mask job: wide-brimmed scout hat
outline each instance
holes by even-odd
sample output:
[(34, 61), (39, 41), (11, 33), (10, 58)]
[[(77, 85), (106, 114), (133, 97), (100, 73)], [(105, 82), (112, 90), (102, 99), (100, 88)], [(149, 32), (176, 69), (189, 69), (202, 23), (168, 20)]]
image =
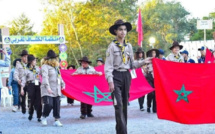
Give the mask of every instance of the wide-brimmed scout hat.
[(23, 56), (28, 55), (28, 51), (26, 50), (22, 50), (22, 53), (18, 55)]
[(90, 64), (93, 62), (89, 61), (88, 57), (84, 56), (82, 59), (78, 60), (80, 64), (82, 62), (88, 62), (86, 63)]
[(152, 50), (147, 51), (146, 55), (148, 56), (146, 57), (151, 57), (152, 55), (152, 51), (155, 51), (156, 53), (156, 57), (160, 56), (159, 55), (159, 50), (157, 49), (150, 49)]
[(122, 25), (125, 25), (127, 29), (127, 33), (128, 32), (132, 30), (132, 26), (131, 23), (127, 22), (122, 21), (124, 20), (118, 19), (120, 20), (115, 21), (114, 25), (113, 25), (109, 28), (109, 32), (113, 35), (117, 35), (116, 34), (114, 30), (117, 30), (118, 27)]
[(178, 45), (180, 44), (176, 41), (174, 41), (172, 45), (169, 49), (172, 50), (173, 48), (178, 46), (180, 49), (180, 50), (184, 47), (182, 45)]
[(58, 55), (56, 55), (56, 54), (53, 50), (49, 50), (47, 53), (47, 56), (45, 58), (46, 60), (51, 59), (58, 57)]

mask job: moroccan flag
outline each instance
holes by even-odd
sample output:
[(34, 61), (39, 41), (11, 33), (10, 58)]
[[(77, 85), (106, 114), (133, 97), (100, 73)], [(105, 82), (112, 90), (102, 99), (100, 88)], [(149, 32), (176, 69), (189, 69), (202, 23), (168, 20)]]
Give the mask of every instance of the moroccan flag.
[(138, 44), (141, 48), (141, 44), (143, 40), (143, 35), (142, 24), (141, 11), (139, 8), (138, 20), (137, 23), (137, 27), (136, 31), (138, 32)]
[(159, 119), (163, 119), (185, 124), (198, 124), (211, 123), (215, 123), (215, 86), (214, 82), (215, 78), (215, 64), (195, 64), (179, 63), (161, 60), (157, 59), (153, 59), (153, 65), (155, 81), (155, 87), (157, 107), (157, 114)]
[(206, 52), (205, 63), (214, 63), (215, 59), (213, 55), (209, 49), (207, 47)]
[[(109, 87), (104, 75), (104, 66), (95, 67), (96, 70), (102, 72), (103, 74), (102, 76), (94, 75), (79, 75), (71, 76), (71, 74), (76, 70), (61, 70), (62, 77), (66, 84), (66, 89), (62, 91), (62, 93), (70, 98), (73, 98), (77, 100), (88, 104), (95, 105), (105, 106), (106, 105), (112, 105), (113, 103), (111, 98), (111, 94), (109, 90)], [(137, 78), (133, 79), (132, 78), (131, 84), (129, 98), (130, 101), (138, 98), (150, 92), (154, 91), (154, 89), (149, 85), (144, 76), (141, 69), (137, 69), (136, 72)]]

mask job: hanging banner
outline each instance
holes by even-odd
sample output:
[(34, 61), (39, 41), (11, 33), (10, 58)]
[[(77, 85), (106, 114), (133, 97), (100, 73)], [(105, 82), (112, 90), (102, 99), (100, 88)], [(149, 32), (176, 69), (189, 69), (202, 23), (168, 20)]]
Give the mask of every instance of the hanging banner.
[(65, 36), (59, 35), (57, 36), (3, 36), (2, 38), (3, 44), (9, 44), (7, 45), (14, 44), (21, 44), (19, 45), (28, 44), (61, 44), (65, 43)]

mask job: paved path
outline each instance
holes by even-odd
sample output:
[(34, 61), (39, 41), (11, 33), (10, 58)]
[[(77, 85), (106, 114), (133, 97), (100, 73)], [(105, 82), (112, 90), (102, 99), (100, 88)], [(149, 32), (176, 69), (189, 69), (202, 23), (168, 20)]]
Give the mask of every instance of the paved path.
[[(27, 114), (23, 116), (20, 111), (15, 113), (11, 112), (12, 107), (5, 107), (7, 108), (0, 107), (0, 131), (2, 131), (2, 134), (115, 134), (115, 125), (114, 110), (113, 106), (93, 106), (93, 113), (95, 116), (95, 118), (89, 118), (82, 120), (79, 118), (80, 114), (80, 103), (76, 101), (74, 106), (66, 106), (66, 98), (62, 98), (61, 117), (61, 121), (64, 126), (60, 128), (52, 125), (54, 121), (52, 114), (48, 119), (48, 127), (43, 127), (37, 121), (35, 117), (31, 122), (27, 120), (28, 115)], [(150, 113), (149, 115), (146, 111), (142, 112), (139, 109), (137, 100), (131, 102), (128, 108), (128, 134), (215, 134), (215, 125), (210, 124), (202, 125), (184, 125), (168, 121), (162, 120), (157, 119), (156, 114)]]

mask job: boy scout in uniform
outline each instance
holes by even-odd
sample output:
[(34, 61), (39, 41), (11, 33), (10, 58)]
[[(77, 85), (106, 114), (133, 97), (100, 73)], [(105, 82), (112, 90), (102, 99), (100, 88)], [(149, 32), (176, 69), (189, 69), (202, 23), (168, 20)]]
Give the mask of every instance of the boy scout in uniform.
[[(144, 60), (145, 56), (145, 54), (141, 47), (139, 47), (135, 53), (135, 61), (140, 61)], [(138, 99), (140, 110), (140, 111), (144, 111), (144, 105), (143, 107), (144, 103), (145, 95), (139, 98)], [(144, 71), (144, 66), (142, 68)]]
[(129, 69), (138, 68), (142, 67), (145, 63), (151, 63), (151, 58), (148, 58), (144, 60), (138, 61), (134, 61), (133, 54), (133, 50), (131, 44), (125, 41), (125, 37), (126, 35), (132, 28), (131, 24), (129, 22), (125, 22), (122, 20), (117, 20), (114, 24), (114, 25), (109, 28), (110, 33), (116, 36), (116, 40), (112, 41), (109, 46), (106, 53), (105, 71), (105, 75), (107, 80), (109, 84), (109, 88), (112, 93), (112, 98), (114, 103), (116, 122), (116, 133), (119, 134), (127, 134), (127, 109), (129, 93), (130, 86), (131, 80), (131, 75), (129, 71)]
[(43, 105), (42, 120), (41, 122), (43, 126), (46, 126), (47, 124), (47, 119), (52, 109), (53, 111), (53, 116), (55, 119), (55, 121), (53, 125), (58, 127), (62, 127), (63, 125), (60, 121), (60, 105), (61, 99), (60, 101), (61, 94), (61, 90), (64, 90), (65, 88), (65, 84), (61, 76), (61, 74), (59, 68), (59, 59), (56, 57), (58, 57), (53, 50), (49, 50), (46, 57), (41, 61), (42, 66), (41, 69), (42, 76), (41, 91), (42, 101)]
[(183, 57), (179, 52), (179, 50), (180, 50), (184, 47), (181, 45), (179, 45), (179, 43), (175, 41), (174, 41), (172, 45), (172, 47), (168, 48), (172, 51), (166, 58), (166, 60), (169, 61), (180, 62), (184, 62), (184, 58)]
[(33, 116), (34, 110), (35, 109), (37, 113), (38, 122), (42, 121), (41, 120), (42, 110), (41, 98), (40, 79), (39, 75), (41, 74), (40, 70), (38, 66), (36, 66), (36, 58), (32, 55), (28, 55), (28, 61), (26, 73), (26, 76), (22, 78), (21, 88), (21, 92), (22, 96), (24, 93), (23, 89), (25, 86), (26, 84), (28, 95), (29, 113), (29, 117), (27, 118), (31, 121)]
[[(148, 94), (147, 95), (147, 112), (150, 113), (151, 111), (151, 106), (153, 102), (152, 110), (154, 114), (155, 113), (157, 112), (156, 103), (155, 95), (155, 91), (153, 91)], [(154, 88), (154, 76), (152, 64), (147, 64), (147, 65), (144, 71), (145, 71), (144, 74), (146, 78), (146, 79), (151, 86), (152, 87)], [(159, 50), (157, 49), (152, 49), (148, 51), (147, 52), (147, 57), (158, 58), (159, 56)]]
[[(98, 72), (91, 66), (88, 65), (92, 63), (92, 62), (88, 60), (88, 59), (86, 56), (84, 57), (83, 58), (79, 60), (79, 62), (81, 65), (82, 66), (78, 68), (72, 75), (83, 74), (95, 74), (102, 75), (102, 73), (100, 72)], [(92, 105), (81, 102), (81, 106), (80, 111), (81, 109), (81, 114), (80, 118), (83, 119), (84, 119), (87, 117), (85, 116), (90, 117), (94, 117), (94, 115), (92, 113)]]
[[(22, 78), (26, 76), (25, 72), (26, 70), (27, 58), (28, 54), (29, 53), (25, 50), (24, 49), (20, 55), (21, 57), (21, 62), (18, 62), (16, 65), (16, 67), (14, 73), (14, 80), (18, 82), (19, 86), (19, 92), (21, 92), (21, 86)], [(24, 87), (24, 93), (22, 96), (20, 93), (20, 101), (19, 101), (21, 105), (23, 115), (24, 114), (26, 113), (26, 95), (27, 89), (25, 85)]]

